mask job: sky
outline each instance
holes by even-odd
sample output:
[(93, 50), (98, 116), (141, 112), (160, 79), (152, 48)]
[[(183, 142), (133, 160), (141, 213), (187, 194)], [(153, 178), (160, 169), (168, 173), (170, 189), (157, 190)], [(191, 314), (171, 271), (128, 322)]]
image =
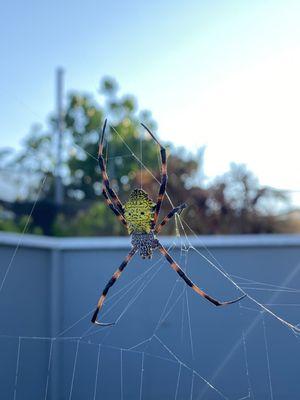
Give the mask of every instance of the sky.
[(300, 116), (300, 4), (299, 0), (189, 1), (119, 1), (107, 2), (90, 0), (86, 1), (18, 1), (1, 3), (0, 10), (0, 104), (1, 109), (0, 128), (0, 146), (17, 147), (34, 123), (46, 124), (49, 113), (55, 109), (54, 77), (56, 68), (61, 65), (65, 70), (65, 91), (76, 89), (97, 94), (101, 77), (109, 75), (119, 82), (122, 93), (131, 93), (137, 97), (140, 108), (151, 110), (157, 123), (160, 138), (193, 150), (205, 145), (205, 174), (210, 178), (224, 173), (232, 162), (243, 163), (258, 176), (260, 183), (291, 191), (294, 204), (300, 206), (299, 152)]

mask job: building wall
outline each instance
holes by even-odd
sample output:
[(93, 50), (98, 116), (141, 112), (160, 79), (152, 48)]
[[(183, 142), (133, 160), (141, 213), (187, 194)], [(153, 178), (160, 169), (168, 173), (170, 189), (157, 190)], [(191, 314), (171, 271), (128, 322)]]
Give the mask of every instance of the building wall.
[(109, 294), (101, 316), (104, 322), (118, 321), (115, 326), (107, 328), (91, 326), (91, 314), (104, 286), (129, 250), (129, 238), (58, 239), (2, 233), (0, 237), (0, 298), (0, 355), (0, 399), (144, 399), (240, 399), (250, 394), (247, 398), (266, 399), (296, 399), (299, 393), (300, 350), (299, 339), (290, 328), (260, 307), (256, 302), (264, 304), (272, 311), (294, 324), (299, 323), (300, 289), (300, 237), (287, 235), (257, 236), (207, 237), (183, 239), (163, 238), (163, 242), (174, 257), (200, 287), (220, 300), (233, 299), (241, 294), (230, 280), (213, 266), (223, 269), (250, 297), (225, 308), (216, 308), (185, 286), (171, 268), (156, 254), (152, 260), (143, 261), (136, 255)]

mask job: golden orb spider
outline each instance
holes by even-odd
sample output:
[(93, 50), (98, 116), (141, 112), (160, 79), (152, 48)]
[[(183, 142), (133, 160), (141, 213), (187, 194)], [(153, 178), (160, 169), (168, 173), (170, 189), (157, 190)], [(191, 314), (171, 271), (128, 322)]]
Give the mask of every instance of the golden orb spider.
[(111, 188), (106, 168), (106, 164), (103, 155), (103, 144), (107, 120), (105, 120), (99, 145), (98, 160), (101, 171), (103, 183), (102, 193), (108, 206), (127, 229), (131, 239), (132, 248), (119, 267), (115, 272), (105, 287), (98, 302), (97, 307), (91, 319), (92, 323), (103, 326), (107, 326), (114, 325), (114, 323), (102, 323), (97, 320), (98, 314), (102, 307), (109, 290), (120, 276), (127, 265), (138, 250), (142, 258), (151, 258), (154, 250), (158, 249), (166, 259), (170, 265), (186, 283), (190, 287), (201, 296), (216, 306), (222, 306), (235, 303), (243, 299), (246, 295), (230, 301), (221, 302), (215, 299), (206, 293), (193, 283), (190, 279), (173, 259), (156, 237), (163, 227), (176, 213), (180, 214), (185, 207), (186, 209), (186, 204), (182, 204), (176, 207), (165, 216), (161, 223), (157, 223), (162, 202), (166, 191), (167, 179), (167, 164), (166, 151), (147, 126), (141, 124), (147, 131), (160, 148), (161, 162), (161, 178), (160, 187), (156, 203), (153, 202), (145, 191), (141, 189), (134, 189), (131, 193), (127, 202), (123, 205), (115, 191)]

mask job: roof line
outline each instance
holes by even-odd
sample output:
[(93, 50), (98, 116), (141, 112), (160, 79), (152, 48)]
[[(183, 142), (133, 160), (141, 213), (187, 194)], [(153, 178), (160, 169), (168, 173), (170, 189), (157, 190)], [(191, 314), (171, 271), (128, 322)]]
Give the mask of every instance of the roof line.
[[(9, 246), (30, 247), (46, 249), (66, 250), (87, 249), (101, 249), (105, 250), (116, 249), (126, 249), (130, 247), (130, 237), (74, 237), (62, 238), (4, 232), (0, 232), (0, 246)], [(191, 246), (198, 248), (220, 248), (243, 247), (300, 247), (300, 234), (254, 234), (252, 235), (229, 235), (207, 236), (189, 236), (188, 241)], [(168, 246), (172, 245), (176, 248), (181, 248), (183, 243), (187, 244), (187, 240), (179, 237), (160, 236), (160, 240), (164, 245)]]

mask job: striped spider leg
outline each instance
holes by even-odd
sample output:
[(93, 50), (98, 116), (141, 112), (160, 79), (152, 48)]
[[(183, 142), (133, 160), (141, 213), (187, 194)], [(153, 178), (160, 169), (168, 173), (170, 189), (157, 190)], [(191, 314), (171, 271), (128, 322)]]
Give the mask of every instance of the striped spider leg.
[(124, 208), (122, 203), (115, 191), (110, 187), (110, 184), (106, 168), (106, 164), (103, 155), (103, 144), (105, 133), (107, 123), (107, 119), (106, 118), (103, 126), (101, 138), (99, 144), (98, 157), (98, 161), (102, 176), (103, 184), (103, 188), (105, 188), (107, 193), (111, 196), (113, 205), (120, 213), (122, 216), (124, 213)]
[(166, 150), (159, 142), (151, 131), (143, 123), (142, 125), (160, 147), (161, 161), (161, 181), (156, 203), (151, 200), (146, 192), (142, 189), (134, 189), (130, 195), (128, 201), (123, 205), (117, 194), (110, 186), (109, 178), (107, 174), (105, 161), (103, 157), (103, 144), (106, 125), (107, 121), (105, 120), (99, 145), (99, 150), (98, 159), (103, 181), (103, 187), (102, 191), (105, 201), (108, 206), (115, 214), (120, 222), (126, 226), (131, 237), (132, 248), (119, 267), (106, 285), (100, 297), (95, 311), (92, 317), (92, 322), (101, 326), (111, 326), (115, 323), (102, 323), (97, 320), (98, 315), (102, 307), (109, 290), (120, 276), (129, 262), (138, 250), (142, 258), (151, 258), (154, 250), (158, 249), (160, 253), (164, 256), (172, 268), (185, 282), (190, 287), (199, 295), (207, 300), (216, 306), (222, 306), (235, 303), (243, 299), (246, 295), (230, 301), (221, 302), (215, 299), (202, 290), (196, 285), (189, 278), (161, 244), (156, 236), (175, 214), (179, 214), (186, 208), (186, 204), (182, 204), (174, 208), (162, 220), (158, 225), (158, 219), (161, 207), (166, 192), (167, 178), (167, 165)]
[(172, 217), (176, 214), (180, 215), (181, 213), (187, 206), (185, 203), (182, 204), (172, 209), (163, 219), (160, 224), (156, 225), (156, 226), (154, 231), (157, 235), (161, 230), (169, 221)]
[(123, 271), (137, 251), (137, 249), (133, 247), (123, 261), (119, 267), (115, 272), (105, 287), (99, 300), (95, 311), (91, 320), (92, 323), (102, 326), (110, 326), (115, 324), (113, 323), (104, 323), (97, 321), (98, 314), (100, 311), (102, 307), (106, 297), (109, 290), (114, 284), (121, 275)]
[(154, 215), (153, 220), (151, 225), (151, 229), (154, 229), (157, 223), (161, 206), (165, 195), (168, 177), (167, 174), (167, 162), (166, 151), (165, 149), (156, 138), (149, 128), (145, 125), (142, 123), (141, 125), (144, 127), (151, 136), (155, 142), (159, 145), (160, 149), (161, 159), (161, 180), (160, 187), (154, 212)]
[(223, 306), (233, 304), (243, 299), (247, 295), (244, 295), (236, 299), (228, 301), (222, 302), (219, 301), (215, 299), (202, 290), (196, 285), (195, 285), (174, 260), (163, 246), (159, 243), (158, 248), (160, 252), (166, 259), (174, 271), (177, 272), (180, 277), (184, 280), (186, 284), (190, 287), (198, 294), (216, 306)]

